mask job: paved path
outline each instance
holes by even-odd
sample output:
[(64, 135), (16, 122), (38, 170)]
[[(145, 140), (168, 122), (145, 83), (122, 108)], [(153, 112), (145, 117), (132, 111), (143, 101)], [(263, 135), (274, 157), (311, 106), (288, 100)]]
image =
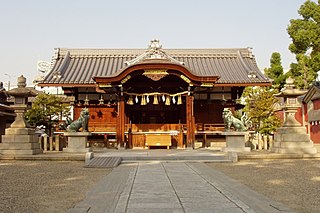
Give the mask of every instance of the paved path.
[(204, 212), (222, 212), (226, 213), (231, 212), (293, 212), (285, 206), (255, 192), (240, 183), (209, 167), (203, 163), (180, 163), (142, 162), (141, 163), (123, 164), (113, 170), (110, 174), (106, 176), (87, 194), (86, 198), (72, 209), (68, 212), (86, 212), (99, 213), (110, 212), (145, 213), (170, 212), (174, 213), (193, 212), (199, 213)]

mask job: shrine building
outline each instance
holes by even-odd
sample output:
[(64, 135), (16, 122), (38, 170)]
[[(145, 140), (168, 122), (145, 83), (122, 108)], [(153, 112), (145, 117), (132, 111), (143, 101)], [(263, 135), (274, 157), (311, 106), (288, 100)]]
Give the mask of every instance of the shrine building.
[(172, 148), (193, 148), (196, 138), (201, 137), (206, 147), (206, 137), (210, 135), (219, 137), (219, 132), (223, 131), (224, 127), (222, 116), (223, 108), (227, 107), (236, 110), (238, 106), (236, 101), (242, 94), (245, 86), (267, 86), (271, 85), (270, 79), (264, 76), (257, 66), (255, 58), (250, 48), (222, 49), (163, 49), (158, 40), (152, 40), (147, 49), (77, 49), (57, 48), (53, 58), (52, 69), (38, 85), (43, 86), (62, 87), (64, 94), (74, 98), (73, 106), (74, 120), (78, 117), (82, 108), (86, 107), (90, 110), (89, 130), (94, 135), (101, 135), (114, 136), (121, 147), (134, 148), (138, 147), (161, 146)]

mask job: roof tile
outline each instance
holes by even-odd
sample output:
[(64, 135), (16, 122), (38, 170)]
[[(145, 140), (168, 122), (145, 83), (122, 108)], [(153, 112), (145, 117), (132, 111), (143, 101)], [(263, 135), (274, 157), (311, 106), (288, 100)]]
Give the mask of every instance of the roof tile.
[[(44, 79), (43, 84), (53, 83), (66, 84), (76, 84), (87, 83), (94, 84), (93, 77), (98, 76), (111, 76), (128, 66), (125, 62), (131, 60), (144, 53), (145, 49), (75, 49), (59, 48), (57, 54), (53, 60), (52, 69)], [(219, 76), (217, 83), (223, 84), (234, 83), (270, 83), (269, 79), (264, 76), (258, 68), (254, 57), (248, 48), (235, 48), (231, 49), (165, 49), (164, 51), (173, 58), (178, 61), (184, 62), (184, 66), (188, 68), (193, 74), (200, 76)], [(254, 79), (248, 78), (248, 73), (253, 71), (258, 76)], [(54, 79), (52, 75), (56, 72), (60, 72), (62, 78), (58, 79)]]

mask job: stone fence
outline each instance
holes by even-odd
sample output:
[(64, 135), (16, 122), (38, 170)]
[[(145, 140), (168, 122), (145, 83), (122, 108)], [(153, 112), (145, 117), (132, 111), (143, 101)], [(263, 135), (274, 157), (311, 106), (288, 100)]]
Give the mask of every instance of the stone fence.
[(50, 137), (47, 135), (43, 135), (39, 137), (39, 141), (41, 149), (44, 151), (62, 151), (64, 147), (65, 148), (67, 144), (66, 137), (60, 136), (61, 135), (56, 135), (52, 137)]

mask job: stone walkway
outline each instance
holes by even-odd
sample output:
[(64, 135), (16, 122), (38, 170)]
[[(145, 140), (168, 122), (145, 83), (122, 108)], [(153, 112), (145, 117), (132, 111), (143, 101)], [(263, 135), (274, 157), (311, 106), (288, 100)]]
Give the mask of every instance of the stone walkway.
[(251, 190), (242, 184), (209, 167), (203, 163), (194, 163), (178, 162), (166, 163), (154, 161), (152, 162), (146, 162), (122, 164), (101, 180), (92, 190), (88, 192), (86, 198), (72, 209), (68, 211), (72, 213), (87, 212), (97, 213), (114, 212), (141, 213), (146, 212), (150, 213), (165, 212), (193, 212), (235, 212), (293, 212), (285, 206)]

